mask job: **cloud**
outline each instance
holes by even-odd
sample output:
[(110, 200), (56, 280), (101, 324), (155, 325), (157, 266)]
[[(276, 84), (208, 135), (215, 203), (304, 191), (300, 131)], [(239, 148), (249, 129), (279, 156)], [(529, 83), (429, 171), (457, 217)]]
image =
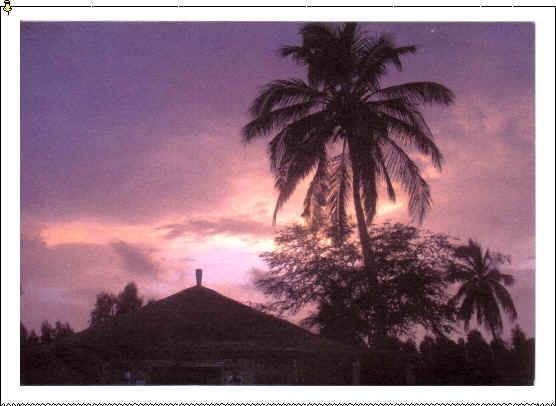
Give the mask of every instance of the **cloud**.
[(20, 242), (21, 250), (21, 320), (27, 327), (36, 329), (44, 319), (52, 322), (56, 320), (67, 321), (77, 330), (85, 327), (97, 293), (103, 291), (118, 293), (131, 279), (137, 283), (141, 295), (147, 298), (153, 297), (160, 298), (193, 284), (193, 272), (189, 272), (194, 265), (183, 265), (192, 260), (182, 255), (178, 256), (179, 265), (174, 264), (164, 258), (156, 258), (157, 251), (148, 244), (132, 244), (126, 241), (118, 240), (103, 244), (91, 243), (67, 243), (55, 245), (48, 245), (38, 236), (22, 234)]
[(97, 293), (103, 290), (111, 290), (120, 289), (125, 280), (120, 269), (117, 256), (109, 246), (101, 244), (86, 244), (80, 243), (49, 246), (38, 237), (34, 236), (21, 235), (20, 243), (21, 253), (21, 281), (22, 293), (20, 301), (21, 320), (28, 328), (37, 328), (43, 320), (55, 320), (68, 321), (74, 327), (79, 329), (85, 326), (88, 319), (88, 315)]
[[(149, 24), (30, 24), (22, 28), (21, 153), (21, 229), (34, 237), (21, 240), (22, 318), (37, 320), (46, 316), (72, 314), (67, 320), (85, 323), (89, 304), (99, 290), (119, 291), (133, 276), (145, 296), (161, 297), (194, 283), (192, 268), (204, 267), (206, 283), (238, 285), (246, 280), (246, 270), (258, 265), (258, 251), (270, 249), (274, 230), (271, 225), (275, 194), (266, 151), (267, 139), (241, 146), (239, 130), (248, 119), (247, 109), (259, 87), (270, 80), (304, 74), (293, 64), (280, 58), (274, 51), (281, 45), (298, 41), (297, 24), (170, 24), (153, 36)], [(435, 172), (424, 160), (417, 160), (431, 186), (434, 204), (423, 225), (435, 231), (479, 239), (484, 245), (512, 255), (516, 270), (534, 256), (534, 27), (530, 24), (435, 24), (435, 35), (423, 24), (370, 24), (369, 30), (394, 33), (401, 44), (420, 43), (419, 54), (408, 59), (405, 70), (389, 74), (387, 84), (431, 79), (451, 87), (457, 96), (455, 106), (423, 110), (446, 160), (442, 173)], [(307, 181), (301, 183), (278, 218), (280, 225), (299, 219)], [(403, 192), (396, 204), (381, 200), (378, 220), (409, 221)], [(533, 290), (524, 288), (516, 294), (524, 315), (530, 313)], [(523, 280), (532, 279), (532, 273), (523, 273)], [(237, 297), (252, 295), (244, 289)], [(247, 42), (250, 52), (242, 52)]]
[(157, 229), (168, 231), (164, 234), (166, 239), (171, 239), (183, 237), (207, 237), (221, 234), (224, 235), (262, 238), (268, 238), (274, 235), (275, 229), (267, 222), (263, 222), (251, 219), (245, 216), (243, 217), (228, 217), (211, 219), (199, 218), (185, 221), (181, 223), (176, 223), (164, 225)]
[(117, 258), (108, 246), (99, 244), (65, 244), (49, 247), (39, 237), (31, 237), (22, 235), (20, 243), (21, 255), (21, 280), (24, 290), (27, 285), (39, 285), (45, 287), (60, 287), (69, 282), (73, 285), (83, 285), (90, 284), (96, 277), (99, 281), (107, 279), (98, 277), (109, 270), (113, 270), (118, 268)]
[(129, 273), (133, 275), (146, 276), (144, 275), (152, 276), (157, 275), (160, 270), (151, 257), (151, 252), (143, 248), (121, 241), (115, 241), (109, 244), (114, 249), (118, 256), (124, 269)]

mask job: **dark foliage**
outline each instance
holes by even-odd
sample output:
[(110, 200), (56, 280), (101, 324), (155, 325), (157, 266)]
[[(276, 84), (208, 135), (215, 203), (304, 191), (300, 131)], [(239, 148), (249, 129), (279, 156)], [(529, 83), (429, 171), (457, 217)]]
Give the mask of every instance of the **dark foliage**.
[(517, 318), (517, 312), (510, 294), (506, 288), (514, 283), (514, 279), (512, 275), (500, 272), (499, 266), (510, 262), (510, 257), (488, 250), (483, 250), (479, 243), (470, 239), (467, 245), (459, 246), (455, 251), (454, 259), (450, 266), (447, 281), (459, 283), (459, 288), (453, 299), (454, 303), (459, 305), (458, 317), (464, 321), (465, 329), (468, 330), (471, 317), (475, 315), (478, 325), (484, 324), (491, 333), (495, 339), (503, 328), (501, 310), (507, 313), (512, 321)]
[(397, 46), (391, 38), (385, 35), (369, 35), (355, 23), (334, 24), (307, 23), (300, 29), (301, 45), (284, 46), (280, 52), (306, 68), (307, 80), (297, 79), (276, 80), (266, 85), (252, 103), (250, 110), (252, 120), (243, 127), (242, 134), (245, 143), (261, 137), (272, 136), (267, 148), (278, 195), (274, 213), (274, 222), (278, 212), (305, 178), (312, 177), (305, 199), (303, 215), (311, 222), (320, 221), (324, 216), (332, 223), (336, 240), (343, 238), (348, 228), (348, 203), (352, 198), (364, 265), (373, 294), (366, 306), (374, 313), (375, 328), (373, 340), (378, 343), (384, 339), (387, 332), (386, 309), (388, 304), (382, 302), (378, 287), (378, 267), (375, 263), (368, 230), (375, 217), (380, 188), (384, 187), (390, 200), (396, 200), (396, 188), (401, 188), (408, 197), (408, 210), (413, 217), (420, 222), (432, 204), (429, 185), (421, 175), (420, 169), (408, 152), (413, 150), (429, 158), (434, 167), (441, 169), (442, 155), (434, 141), (432, 132), (420, 110), (424, 104), (450, 105), (454, 99), (452, 91), (443, 85), (433, 82), (413, 82), (384, 87), (384, 78), (390, 68), (403, 70), (402, 57), (417, 50), (415, 46)]
[(424, 385), (532, 385), (534, 377), (533, 359), (534, 349), (534, 339), (527, 339), (521, 331), (523, 341), (518, 344), (509, 344), (498, 338), (489, 343), (483, 337), (480, 332), (474, 330), (469, 332), (467, 338), (456, 341), (441, 336), (436, 338), (427, 335), (421, 342), (418, 349), (413, 341), (402, 341), (391, 337), (382, 351), (369, 353), (362, 363), (362, 384), (371, 385), (403, 385), (407, 384)]
[(115, 315), (119, 315), (134, 312), (141, 308), (144, 299), (138, 296), (138, 288), (134, 282), (129, 282), (117, 296), (106, 292), (102, 292), (97, 295), (95, 304), (90, 316), (90, 325), (94, 325), (112, 319)]
[(141, 308), (143, 303), (143, 299), (138, 296), (138, 290), (136, 285), (134, 282), (130, 282), (125, 286), (123, 290), (118, 296), (116, 304), (116, 313), (118, 315), (136, 311)]
[[(311, 309), (311, 315), (303, 322), (318, 329), (323, 336), (349, 344), (368, 347), (369, 351), (362, 364), (363, 371), (362, 384), (389, 385), (411, 384), (430, 385), (528, 385), (533, 383), (534, 340), (526, 338), (519, 328), (513, 331), (512, 341), (509, 345), (496, 334), (489, 344), (478, 330), (471, 330), (466, 338), (456, 342), (449, 338), (462, 314), (462, 307), (457, 305), (462, 292), (468, 292), (461, 286), (481, 286), (483, 274), (487, 274), (487, 292), (497, 289), (493, 282), (509, 282), (512, 276), (501, 273), (495, 266), (503, 256), (496, 253), (479, 251), (480, 263), (487, 264), (476, 278), (466, 278), (474, 272), (460, 264), (467, 260), (468, 246), (461, 247), (445, 235), (430, 233), (408, 225), (388, 223), (372, 227), (370, 235), (378, 268), (380, 293), (386, 306), (386, 323), (388, 336), (379, 347), (368, 344), (369, 330), (375, 328), (374, 315), (368, 301), (372, 291), (360, 252), (348, 232), (343, 240), (335, 239), (331, 227), (310, 223), (306, 226), (297, 224), (284, 228), (276, 237), (274, 251), (261, 254), (270, 271), (255, 273), (255, 285), (276, 300), (263, 308), (268, 311), (280, 313)], [(432, 335), (425, 336), (418, 346), (411, 340), (404, 342), (398, 338), (411, 336), (418, 325)], [(455, 284), (452, 291), (456, 292), (455, 299), (448, 294), (450, 284)]]
[(29, 338), (29, 334), (23, 323), (20, 323), (20, 344), (22, 348), (27, 343)]
[(31, 331), (27, 339), (27, 344), (30, 345), (37, 345), (40, 343), (40, 339), (34, 330), (31, 330)]
[(66, 337), (70, 336), (75, 333), (67, 321), (65, 324), (59, 321), (57, 321), (55, 322), (54, 333), (54, 340), (62, 339)]
[[(309, 23), (301, 28), (302, 45), (284, 46), (281, 51), (283, 56), (292, 58), (307, 69), (307, 81), (300, 79), (275, 80), (264, 87), (252, 103), (250, 110), (253, 119), (243, 129), (243, 137), (246, 143), (258, 137), (273, 135), (269, 145), (269, 153), (279, 195), (276, 205), (276, 212), (282, 207), (302, 179), (314, 173), (305, 202), (305, 216), (312, 216), (314, 206), (324, 205), (327, 199), (335, 201), (330, 207), (330, 217), (338, 224), (347, 221), (344, 214), (351, 187), (356, 188), (358, 196), (362, 196), (367, 223), (372, 223), (376, 209), (378, 185), (384, 185), (390, 199), (395, 200), (394, 182), (398, 183), (409, 196), (409, 210), (417, 219), (422, 217), (431, 204), (429, 187), (420, 175), (419, 169), (402, 148), (410, 146), (429, 157), (435, 167), (441, 168), (442, 156), (432, 138), (432, 133), (419, 110), (422, 104), (452, 104), (455, 95), (447, 88), (435, 82), (415, 82), (385, 87), (382, 82), (389, 69), (402, 70), (401, 56), (416, 52), (416, 46), (397, 46), (391, 37), (384, 35), (371, 35), (365, 32), (355, 23), (336, 25)], [(356, 167), (359, 174), (355, 183), (351, 182), (352, 172)], [(333, 156), (334, 146), (339, 146), (340, 153)]]
[(63, 323), (59, 321), (56, 321), (54, 327), (47, 321), (43, 321), (41, 325), (41, 336), (39, 337), (34, 330), (28, 331), (22, 323), (20, 325), (20, 344), (22, 348), (31, 346), (35, 346), (39, 344), (50, 344), (58, 341), (64, 338), (71, 336), (74, 332), (69, 323)]
[[(281, 231), (275, 239), (276, 250), (261, 255), (269, 268), (268, 273), (257, 273), (255, 279), (256, 286), (276, 300), (266, 308), (270, 311), (294, 313), (309, 305), (316, 305), (316, 309), (304, 322), (309, 325), (317, 326), (323, 335), (348, 343), (360, 343), (370, 336), (375, 326), (375, 316), (369, 304), (372, 293), (371, 285), (362, 263), (362, 259), (355, 243), (349, 237), (339, 244), (331, 237), (330, 228), (307, 227), (300, 225), (292, 225)], [(450, 303), (443, 271), (447, 268), (453, 253), (453, 246), (446, 236), (423, 231), (411, 226), (389, 223), (371, 228), (371, 236), (378, 266), (379, 286), (387, 311), (386, 324), (388, 334), (392, 336), (410, 333), (418, 324), (437, 335), (450, 334), (455, 317), (455, 308)]]
[(90, 316), (90, 325), (95, 325), (102, 322), (106, 321), (112, 318), (116, 313), (116, 309), (117, 299), (115, 295), (104, 292), (102, 292), (97, 295), (95, 304)]
[[(308, 383), (327, 383), (326, 377), (321, 380), (319, 374), (325, 375), (334, 372), (329, 359), (348, 360), (359, 354), (358, 350), (323, 338), (289, 322), (267, 315), (201, 286), (195, 286), (145, 306), (136, 311), (117, 315), (106, 321), (90, 327), (72, 336), (49, 345), (40, 345), (23, 350), (22, 367), (24, 384), (83, 384), (118, 383), (122, 375), (108, 377), (108, 381), (103, 381), (103, 364), (109, 363), (113, 370), (122, 372), (132, 364), (146, 360), (166, 360), (173, 362), (200, 360), (245, 359), (267, 362), (269, 373), (278, 365), (285, 363), (284, 368), (291, 367), (293, 359), (307, 359), (307, 365), (300, 362), (300, 368), (306, 368), (311, 362), (322, 363), (322, 373), (316, 366), (314, 376), (307, 374)], [(262, 382), (275, 383), (270, 375)], [(52, 375), (47, 374), (52, 369), (56, 370)]]
[(40, 340), (41, 344), (50, 344), (54, 339), (54, 335), (55, 331), (48, 321), (43, 321), (43, 322), (40, 329), (41, 333)]

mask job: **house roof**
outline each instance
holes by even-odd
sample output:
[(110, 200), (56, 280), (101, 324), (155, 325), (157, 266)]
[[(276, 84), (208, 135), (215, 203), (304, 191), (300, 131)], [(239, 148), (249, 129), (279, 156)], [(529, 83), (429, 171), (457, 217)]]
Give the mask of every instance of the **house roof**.
[(286, 321), (261, 312), (222, 295), (213, 290), (200, 286), (195, 286), (145, 306), (136, 312), (119, 316), (89, 328), (71, 337), (71, 342), (103, 354), (144, 359), (205, 359), (209, 358), (255, 356), (263, 353), (267, 356), (313, 356), (317, 353), (319, 357), (344, 357), (349, 354), (355, 354), (358, 350), (323, 338)]

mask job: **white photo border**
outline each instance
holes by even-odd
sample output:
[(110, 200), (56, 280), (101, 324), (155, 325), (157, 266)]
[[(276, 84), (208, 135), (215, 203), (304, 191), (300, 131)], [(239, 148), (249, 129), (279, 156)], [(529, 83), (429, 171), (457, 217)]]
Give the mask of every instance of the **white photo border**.
[[(1, 357), (2, 402), (195, 402), (353, 402), (506, 402), (554, 402), (554, 307), (555, 266), (554, 257), (554, 149), (555, 145), (554, 106), (554, 8), (506, 7), (502, 8), (478, 7), (355, 7), (313, 7), (310, 3), (290, 0), (286, 4), (303, 7), (255, 7), (260, 1), (247, 0), (240, 4), (252, 6), (234, 8), (231, 2), (220, 2), (227, 7), (114, 7), (22, 7), (28, 3), (16, 0), (10, 16), (2, 11), (1, 40), (2, 71), (1, 176)], [(512, 387), (349, 387), (283, 387), (277, 386), (229, 387), (171, 386), (167, 387), (75, 386), (50, 387), (20, 386), (19, 365), (19, 313), (20, 175), (19, 155), (20, 102), (19, 87), (20, 21), (45, 21), (325, 21), (437, 22), (518, 21), (535, 23), (536, 177), (536, 370), (534, 386)], [(148, 5), (154, 2), (118, 0), (117, 4)], [(93, 1), (74, 2), (61, 0), (55, 4), (93, 5)], [(161, 0), (160, 5), (177, 3)], [(40, 5), (40, 0), (35, 0), (33, 4)], [(365, 2), (353, 1), (355, 5)]]

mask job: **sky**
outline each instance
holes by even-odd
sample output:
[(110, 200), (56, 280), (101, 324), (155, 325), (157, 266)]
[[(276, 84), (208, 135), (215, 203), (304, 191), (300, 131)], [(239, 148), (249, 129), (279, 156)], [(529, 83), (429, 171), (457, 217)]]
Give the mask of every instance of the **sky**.
[[(253, 269), (265, 269), (258, 254), (273, 247), (272, 213), (276, 196), (266, 151), (266, 139), (244, 146), (240, 136), (241, 127), (249, 121), (248, 107), (260, 88), (271, 80), (305, 76), (302, 68), (277, 54), (280, 46), (299, 43), (299, 23), (61, 23), (23, 22), (21, 26), (21, 320), (29, 328), (38, 329), (42, 320), (67, 321), (78, 331), (86, 327), (96, 294), (102, 291), (117, 293), (128, 281), (135, 281), (145, 299), (158, 299), (194, 285), (194, 268), (204, 268), (203, 284), (244, 303), (268, 300), (252, 287)], [(364, 28), (371, 34), (390, 33), (400, 45), (417, 44), (419, 52), (404, 59), (405, 70), (388, 74), (385, 84), (406, 81), (437, 81), (451, 88), (457, 97), (454, 106), (423, 109), (446, 163), (440, 173), (423, 160), (417, 160), (432, 190), (433, 207), (421, 226), (462, 239), (475, 238), (488, 248), (512, 255), (512, 264), (505, 269), (517, 278), (511, 291), (519, 313), (519, 323), (529, 335), (534, 335), (535, 232), (534, 227), (534, 24), (527, 23), (365, 23)], [(377, 221), (410, 221), (403, 196), (395, 203), (380, 200)], [(300, 187), (279, 215), (277, 227), (300, 219), (304, 188)]]

